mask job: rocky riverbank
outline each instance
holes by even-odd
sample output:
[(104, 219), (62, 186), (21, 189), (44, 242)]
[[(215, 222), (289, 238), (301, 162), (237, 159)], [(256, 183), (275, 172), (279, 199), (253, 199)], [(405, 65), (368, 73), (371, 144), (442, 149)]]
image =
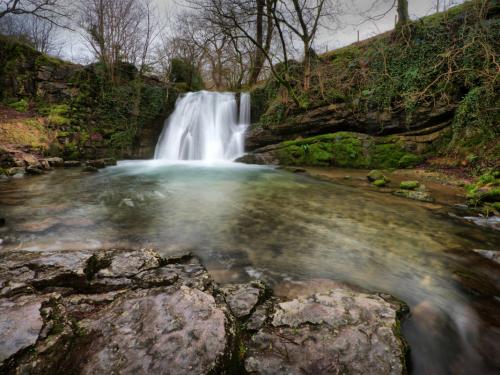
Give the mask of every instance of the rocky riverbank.
[(0, 178), (19, 177), (26, 175), (39, 175), (56, 168), (82, 168), (83, 171), (90, 172), (94, 172), (107, 166), (117, 165), (117, 161), (112, 158), (107, 158), (83, 161), (77, 160), (65, 160), (59, 157), (44, 157), (40, 154), (34, 153), (14, 147), (0, 147)]
[(285, 297), (272, 296), (268, 288), (260, 281), (243, 284), (220, 286), (214, 283), (197, 258), (187, 255), (165, 259), (151, 249), (137, 250), (120, 250), (49, 252), (11, 252), (0, 255), (0, 372), (9, 374), (76, 373), (212, 374), (216, 373), (287, 374), (311, 373), (334, 374), (341, 372), (383, 374), (400, 374), (405, 372), (406, 345), (398, 333), (404, 305), (389, 296), (359, 291), (337, 284), (319, 290), (314, 282), (304, 283), (298, 292)]

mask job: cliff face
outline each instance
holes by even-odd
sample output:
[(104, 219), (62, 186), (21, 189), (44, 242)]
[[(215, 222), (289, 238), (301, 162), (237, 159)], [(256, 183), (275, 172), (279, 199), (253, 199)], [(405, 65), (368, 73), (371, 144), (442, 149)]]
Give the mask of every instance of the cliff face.
[[(498, 92), (498, 64), (490, 52), (497, 49), (500, 36), (499, 2), (487, 1), (480, 10), (475, 2), (467, 2), (448, 11), (427, 17), (409, 24), (404, 35), (397, 30), (318, 56), (314, 62), (311, 88), (305, 92), (302, 86), (302, 65), (295, 62), (289, 73), (297, 104), (290, 99), (291, 93), (286, 91), (272, 78), (252, 90), (252, 113), (254, 124), (247, 133), (247, 149), (263, 161), (277, 162), (276, 153), (270, 158), (269, 149), (284, 149), (288, 141), (313, 138), (312, 144), (317, 144), (316, 136), (347, 132), (376, 137), (395, 135), (406, 151), (427, 157), (441, 156), (459, 165), (474, 160), (487, 168), (499, 165), (500, 129), (498, 118), (499, 97)], [(328, 150), (336, 146), (324, 144)], [(316, 158), (305, 158), (310, 162)], [(292, 161), (295, 165), (300, 158)]]
[[(16, 40), (0, 36), (0, 136), (0, 145), (46, 156), (60, 156), (66, 159), (90, 159), (104, 157), (152, 158), (157, 138), (163, 126), (163, 121), (169, 110), (169, 105), (167, 89), (162, 82), (154, 78), (139, 75), (135, 66), (123, 63), (117, 68), (118, 74), (114, 82), (108, 81), (102, 66), (98, 64), (83, 66), (63, 61), (37, 52), (30, 46)], [(28, 139), (15, 133), (31, 134)], [(36, 125), (37, 131), (32, 131), (32, 125)]]
[(344, 131), (362, 133), (374, 136), (381, 136), (398, 134), (403, 136), (409, 143), (413, 142), (414, 151), (422, 152), (436, 139), (450, 129), (456, 108), (453, 104), (443, 104), (431, 107), (421, 107), (415, 113), (411, 121), (407, 122), (404, 113), (377, 112), (361, 113), (355, 113), (343, 103), (319, 107), (292, 118), (286, 123), (268, 127), (256, 126), (248, 131), (246, 141), (246, 147), (250, 151), (266, 146), (301, 137), (308, 137)]

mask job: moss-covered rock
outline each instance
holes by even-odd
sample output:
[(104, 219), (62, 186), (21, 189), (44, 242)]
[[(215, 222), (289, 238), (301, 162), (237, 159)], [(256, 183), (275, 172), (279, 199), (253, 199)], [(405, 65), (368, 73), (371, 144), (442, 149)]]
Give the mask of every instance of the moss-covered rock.
[(390, 180), (386, 175), (384, 175), (382, 171), (378, 170), (371, 170), (367, 176), (367, 179), (371, 182), (379, 181), (383, 181), (387, 183), (391, 181)]
[(364, 134), (348, 132), (339, 132), (286, 142), (279, 144), (275, 153), (281, 164), (286, 165), (329, 166), (360, 168), (393, 168), (413, 166), (422, 159), (418, 156), (408, 152), (404, 149), (404, 145), (397, 137), (372, 137)]
[(417, 181), (402, 181), (400, 184), (400, 188), (404, 190), (413, 190), (417, 189), (420, 185), (421, 184)]
[(374, 186), (378, 187), (382, 187), (386, 185), (387, 184), (386, 180), (382, 179), (378, 180), (375, 180), (373, 183)]

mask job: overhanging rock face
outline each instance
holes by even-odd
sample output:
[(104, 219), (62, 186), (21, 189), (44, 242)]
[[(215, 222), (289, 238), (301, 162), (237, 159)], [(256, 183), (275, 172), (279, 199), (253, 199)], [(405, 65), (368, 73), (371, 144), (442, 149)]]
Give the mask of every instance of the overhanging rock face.
[(387, 297), (354, 291), (341, 285), (306, 297), (274, 298), (262, 281), (218, 287), (198, 260), (190, 255), (167, 259), (161, 258), (153, 249), (96, 251), (42, 252), (13, 252), (0, 255), (0, 373), (47, 374), (96, 374), (100, 373), (141, 374), (208, 374), (229, 373), (290, 374), (306, 372), (332, 374), (340, 372), (395, 374), (404, 372), (405, 345), (396, 331), (401, 305)]

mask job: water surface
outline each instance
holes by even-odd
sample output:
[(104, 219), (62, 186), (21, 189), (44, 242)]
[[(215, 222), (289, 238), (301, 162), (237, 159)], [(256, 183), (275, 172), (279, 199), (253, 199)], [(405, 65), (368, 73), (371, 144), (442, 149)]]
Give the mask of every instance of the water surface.
[(500, 283), (500, 267), (476, 255), (471, 249), (498, 249), (500, 234), (449, 217), (444, 213), (405, 199), (313, 179), (265, 167), (231, 164), (175, 163), (149, 162), (124, 162), (95, 174), (85, 174), (77, 170), (56, 171), (40, 177), (19, 179), (0, 183), (0, 216), (7, 219), (7, 227), (0, 228), (1, 252), (16, 249), (32, 251), (120, 247), (156, 247), (164, 256), (188, 249), (199, 255), (218, 282), (237, 282), (260, 276), (276, 287), (288, 280), (325, 278), (396, 296), (408, 304), (413, 312), (402, 328), (412, 348), (412, 372), (420, 374), (477, 374), (494, 373), (500, 371), (500, 302), (498, 290)]

